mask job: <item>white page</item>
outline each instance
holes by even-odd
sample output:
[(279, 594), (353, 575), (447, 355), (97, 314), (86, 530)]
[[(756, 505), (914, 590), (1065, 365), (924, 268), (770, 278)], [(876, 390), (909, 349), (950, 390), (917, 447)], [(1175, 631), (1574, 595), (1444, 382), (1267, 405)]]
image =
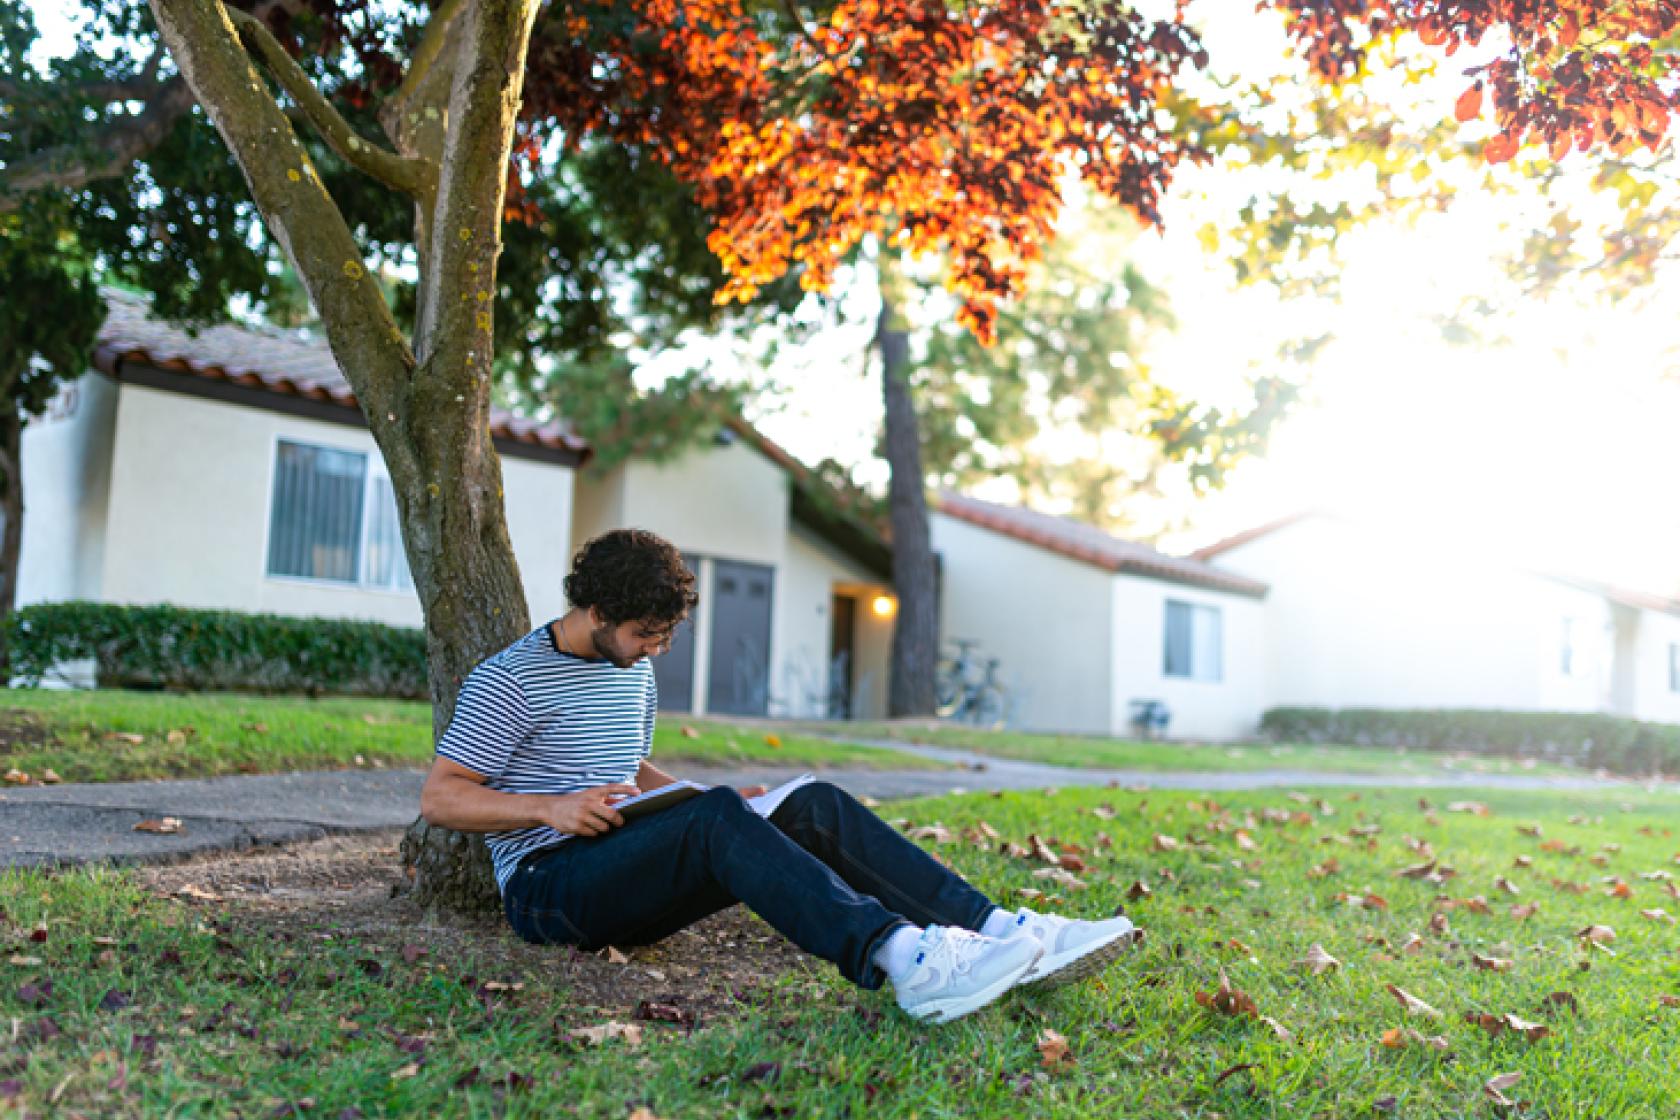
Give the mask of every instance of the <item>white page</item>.
[(767, 818), (778, 808), (785, 798), (796, 790), (815, 780), (814, 774), (806, 773), (779, 786), (763, 794), (747, 799), (748, 804), (760, 815)]

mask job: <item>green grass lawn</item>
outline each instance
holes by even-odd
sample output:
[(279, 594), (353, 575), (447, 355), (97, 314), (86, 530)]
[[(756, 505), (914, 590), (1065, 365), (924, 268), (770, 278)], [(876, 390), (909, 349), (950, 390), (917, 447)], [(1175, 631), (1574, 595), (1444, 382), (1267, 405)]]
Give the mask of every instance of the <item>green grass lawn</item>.
[(1307, 770), (1328, 773), (1380, 773), (1425, 774), (1442, 772), (1562, 774), (1572, 772), (1557, 765), (1497, 757), (1448, 756), (1437, 752), (1408, 752), (1382, 748), (1279, 744), (1201, 744), (1139, 741), (1096, 737), (982, 730), (953, 724), (860, 722), (845, 725), (845, 732), (866, 740), (892, 740), (965, 750), (1002, 757), (1081, 768), (1242, 772), (1275, 769)]
[[(1064, 911), (1103, 916), (1122, 903), (1149, 932), (1145, 944), (1099, 979), (1048, 993), (1020, 992), (957, 1024), (926, 1028), (899, 1015), (886, 992), (857, 992), (822, 964), (786, 966), (753, 998), (692, 1028), (642, 1021), (642, 1040), (581, 1041), (574, 1031), (623, 1021), (567, 987), (566, 949), (518, 970), (508, 935), (489, 931), (472, 950), (408, 958), (400, 947), (443, 934), (408, 924), (382, 935), (319, 931), (282, 937), (223, 908), (152, 897), (127, 874), (0, 875), (7, 948), (0, 1021), (14, 1024), (0, 1060), (0, 1098), (35, 1115), (310, 1116), (849, 1117), (1124, 1117), (1135, 1120), (1385, 1117), (1671, 1118), (1680, 1091), (1680, 937), (1674, 924), (1675, 799), (1648, 795), (1456, 792), (1426, 811), (1413, 795), (1325, 790), (1207, 795), (1091, 790), (949, 798), (883, 809), (950, 832), (927, 843), (996, 898), (1018, 902), (1029, 889), (1055, 892)], [(1079, 890), (1036, 875), (1047, 864), (1002, 853), (978, 831), (983, 824), (1018, 846), (1035, 834), (1082, 864)], [(618, 1003), (657, 998), (662, 984), (625, 965)], [(1520, 1074), (1501, 1107), (1483, 1087), (1505, 1074)], [(1303, 964), (1316, 944), (1339, 965), (1319, 975)], [(1470, 1017), (1518, 1017), (1497, 1035)], [(1435, 1009), (1407, 1011), (1391, 986)], [(1050, 1031), (1066, 1039), (1066, 1058), (1056, 1062)], [(1581, 936), (1593, 926), (1613, 930), (1613, 941)]]
[[(0, 693), (0, 772), (14, 768), (37, 778), (49, 769), (64, 781), (110, 781), (363, 766), (428, 766), (433, 750), (430, 706), (421, 703), (370, 699), (262, 697), (233, 694), (33, 690)], [(939, 765), (901, 752), (706, 721), (687, 724), (675, 716), (660, 720), (655, 739), (655, 761), (744, 762), (819, 767), (925, 768)]]

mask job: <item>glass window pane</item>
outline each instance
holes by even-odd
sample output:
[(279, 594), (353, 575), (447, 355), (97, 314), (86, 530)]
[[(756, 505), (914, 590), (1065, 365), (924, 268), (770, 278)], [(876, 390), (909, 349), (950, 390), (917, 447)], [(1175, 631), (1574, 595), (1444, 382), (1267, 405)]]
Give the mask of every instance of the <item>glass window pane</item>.
[(1191, 647), (1194, 679), (1205, 681), (1219, 681), (1222, 677), (1222, 614), (1218, 608), (1199, 606), (1194, 608)]
[(1164, 663), (1164, 675), (1175, 677), (1187, 677), (1191, 675), (1191, 610), (1189, 604), (1169, 600), (1166, 604)]
[(367, 553), (367, 582), (373, 586), (401, 590), (413, 589), (413, 583), (402, 541), (399, 517), (390, 480), (377, 474), (371, 481), (371, 496), (368, 510)]
[(278, 444), (271, 518), (268, 572), (272, 574), (355, 583), (359, 567), (366, 464), (366, 455), (282, 441)]

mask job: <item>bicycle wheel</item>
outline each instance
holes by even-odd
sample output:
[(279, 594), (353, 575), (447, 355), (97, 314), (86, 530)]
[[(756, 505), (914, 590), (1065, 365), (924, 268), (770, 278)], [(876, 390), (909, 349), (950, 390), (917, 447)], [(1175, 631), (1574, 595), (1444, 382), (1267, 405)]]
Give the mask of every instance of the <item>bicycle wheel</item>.
[(950, 659), (941, 659), (936, 668), (935, 693), (935, 711), (940, 718), (947, 718), (955, 714), (962, 705), (964, 694), (964, 684), (959, 663)]

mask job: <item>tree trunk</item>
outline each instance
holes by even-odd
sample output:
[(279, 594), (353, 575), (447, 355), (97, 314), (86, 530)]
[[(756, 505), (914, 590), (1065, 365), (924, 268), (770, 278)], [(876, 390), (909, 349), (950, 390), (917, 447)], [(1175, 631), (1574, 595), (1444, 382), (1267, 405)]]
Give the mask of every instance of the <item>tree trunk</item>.
[(0, 409), (0, 501), (0, 517), (4, 517), (4, 525), (0, 529), (0, 688), (10, 678), (9, 643), (7, 639), (9, 617), (15, 608), (23, 529), (24, 497), (21, 467), (21, 435), (24, 421), (15, 408)]
[[(508, 160), (537, 0), (448, 0), (438, 7), (386, 126), (400, 150), (388, 153), (358, 136), (319, 97), (261, 23), (214, 0), (151, 0), (158, 26), (176, 64), (239, 164), (267, 226), (298, 272), (389, 469), (407, 554), (425, 617), (435, 734), (447, 727), (460, 684), (473, 666), (529, 629), (528, 612), (506, 525), (500, 465), (489, 434), (494, 292)], [(400, 331), (345, 222), (248, 52), (253, 50), (340, 155), (373, 177), (415, 198), (421, 285), (419, 327), (411, 347)], [(468, 910), (494, 908), (498, 898), (483, 839), (446, 832), (417, 821), (402, 845), (408, 884), (422, 905)]]
[(930, 543), (928, 515), (918, 427), (910, 384), (908, 332), (893, 302), (889, 284), (883, 283), (881, 311), (875, 340), (881, 356), (885, 419), (885, 450), (890, 469), (890, 518), (893, 540), (893, 579), (899, 602), (892, 646), (888, 715), (894, 717), (934, 715), (935, 711), (935, 672), (938, 654), (938, 611), (936, 569)]

